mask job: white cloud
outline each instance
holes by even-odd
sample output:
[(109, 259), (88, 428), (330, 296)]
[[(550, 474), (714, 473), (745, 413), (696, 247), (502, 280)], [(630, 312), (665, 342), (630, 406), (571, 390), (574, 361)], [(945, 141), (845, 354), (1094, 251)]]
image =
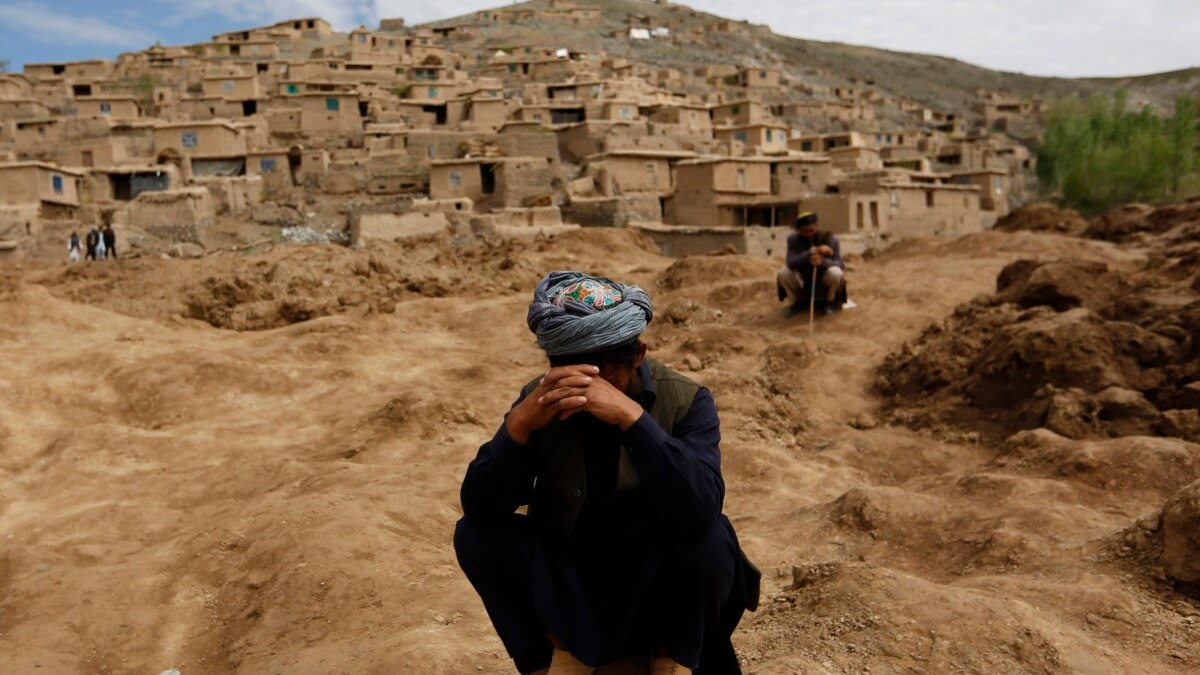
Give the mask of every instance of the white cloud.
[(248, 27), (272, 23), (286, 19), (304, 17), (319, 17), (328, 21), (338, 30), (351, 30), (368, 19), (371, 0), (352, 0), (348, 2), (333, 0), (209, 0), (202, 2), (191, 0), (163, 0), (174, 7), (171, 15), (164, 20), (164, 25), (180, 25), (194, 18), (214, 14)]
[(972, 0), (808, 0), (800, 4), (786, 0), (767, 0), (730, 6), (726, 0), (691, 0), (694, 8), (770, 25), (776, 32), (810, 39), (838, 41), (891, 49), (945, 55), (991, 68), (1043, 75), (1083, 76), (1141, 74), (1200, 65), (1200, 50), (1193, 34), (1200, 23), (1200, 4), (1192, 0), (1010, 0), (1003, 2)]
[(27, 35), (32, 39), (49, 44), (71, 43), (124, 48), (141, 45), (149, 45), (154, 42), (154, 36), (142, 30), (117, 25), (92, 16), (83, 16), (56, 14), (43, 6), (21, 5), (0, 5), (0, 24), (4, 24)]
[(480, 10), (493, 8), (507, 4), (501, 0), (485, 1), (469, 0), (368, 0), (368, 15), (375, 23), (382, 18), (404, 18), (409, 26), (467, 14)]

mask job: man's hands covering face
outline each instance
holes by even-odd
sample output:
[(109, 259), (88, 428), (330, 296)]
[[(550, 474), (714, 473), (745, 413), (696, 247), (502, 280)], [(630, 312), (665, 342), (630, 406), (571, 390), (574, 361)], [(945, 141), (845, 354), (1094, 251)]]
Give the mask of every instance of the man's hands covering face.
[(551, 369), (537, 386), (509, 413), (506, 424), (509, 435), (518, 443), (526, 445), (531, 434), (557, 418), (566, 419), (581, 411), (588, 411), (602, 421), (628, 429), (643, 413), (642, 407), (599, 375), (599, 368), (589, 365), (572, 365)]

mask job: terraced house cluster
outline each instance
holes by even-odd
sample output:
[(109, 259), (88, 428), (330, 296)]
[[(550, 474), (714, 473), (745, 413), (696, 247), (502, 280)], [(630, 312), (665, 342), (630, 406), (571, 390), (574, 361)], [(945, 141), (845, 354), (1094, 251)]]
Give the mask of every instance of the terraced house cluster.
[(664, 65), (654, 54), (675, 53), (738, 36), (753, 42), (755, 27), (733, 21), (710, 21), (687, 7), (656, 2), (654, 17), (555, 0), (525, 3), (413, 28), (398, 18), (340, 33), (319, 17), (306, 17), (214, 36), (208, 43), (150, 48), (106, 60), (26, 65), (23, 73), (0, 76), (0, 237), (13, 238), (98, 221), (187, 241), (222, 216), (247, 217), (262, 204), (307, 200), (354, 200), (367, 206), (347, 214), (349, 230), (362, 209), (465, 214), (508, 228), (563, 224), (639, 227), (671, 252), (686, 253), (727, 246), (746, 252), (780, 253), (786, 229), (799, 210), (813, 210), (851, 245), (896, 237), (959, 234), (985, 228), (1023, 197), (1032, 167), (1031, 153), (1009, 130), (1038, 123), (1039, 103), (999, 92), (981, 90), (971, 110), (940, 111), (869, 81), (841, 81), (825, 69), (731, 52), (709, 52), (706, 63)]

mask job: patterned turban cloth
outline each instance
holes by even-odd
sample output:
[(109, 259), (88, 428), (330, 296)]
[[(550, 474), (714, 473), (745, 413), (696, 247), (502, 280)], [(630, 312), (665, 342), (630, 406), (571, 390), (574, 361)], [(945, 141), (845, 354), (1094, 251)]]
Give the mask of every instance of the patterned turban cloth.
[(648, 294), (636, 285), (624, 285), (603, 277), (595, 277), (572, 271), (556, 271), (547, 275), (537, 284), (527, 317), (528, 326), (536, 336), (539, 346), (550, 356), (586, 354), (604, 350), (628, 343), (644, 332), (654, 313)]

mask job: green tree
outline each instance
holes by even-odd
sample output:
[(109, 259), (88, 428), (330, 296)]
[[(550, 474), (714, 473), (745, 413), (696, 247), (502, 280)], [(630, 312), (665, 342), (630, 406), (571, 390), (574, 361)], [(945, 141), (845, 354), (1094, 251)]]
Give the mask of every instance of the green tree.
[(1200, 121), (1198, 117), (1197, 102), (1189, 97), (1182, 95), (1176, 100), (1175, 115), (1167, 122), (1167, 133), (1170, 140), (1170, 162), (1169, 167), (1173, 199), (1180, 199), (1184, 194), (1185, 182), (1190, 180), (1194, 183), (1200, 163), (1197, 152), (1198, 125)]
[(10, 63), (8, 59), (0, 58), (0, 73), (8, 72), (7, 71)]
[(1039, 177), (1044, 188), (1066, 204), (1087, 213), (1098, 213), (1118, 204), (1137, 201), (1156, 202), (1180, 199), (1193, 191), (1200, 183), (1197, 179), (1197, 104), (1189, 97), (1180, 97), (1171, 118), (1164, 118), (1147, 107), (1139, 111), (1129, 111), (1127, 94), (1120, 92), (1111, 98), (1067, 99), (1052, 105), (1047, 114), (1046, 129), (1039, 151)]

